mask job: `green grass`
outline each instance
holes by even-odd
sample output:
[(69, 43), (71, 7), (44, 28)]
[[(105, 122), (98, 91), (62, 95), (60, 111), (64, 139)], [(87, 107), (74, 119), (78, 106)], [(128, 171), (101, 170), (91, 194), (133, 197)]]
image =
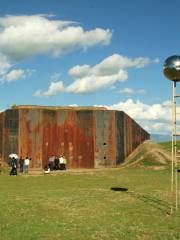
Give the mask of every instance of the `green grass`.
[[(170, 178), (170, 170), (158, 171), (128, 168), (130, 169), (113, 169), (97, 171), (79, 172), (68, 172), (57, 175), (41, 176), (9, 176), (5, 173), (0, 176), (0, 240), (50, 240), (57, 240), (105, 240), (152, 239), (167, 240), (180, 239), (180, 212), (169, 216), (170, 208), (169, 202), (170, 200), (169, 192)], [(128, 192), (112, 191), (111, 187), (124, 187), (128, 188)]]
[(149, 154), (146, 155), (144, 159), (140, 161), (140, 165), (143, 165), (144, 167), (153, 166), (164, 166), (164, 164), (160, 162), (157, 161), (157, 159), (155, 159), (153, 155), (149, 153)]
[[(169, 151), (171, 151), (172, 147), (172, 143), (170, 140), (169, 142), (165, 142), (157, 143), (160, 145), (165, 149)], [(178, 139), (176, 146), (177, 146), (177, 150), (180, 150), (180, 142)]]

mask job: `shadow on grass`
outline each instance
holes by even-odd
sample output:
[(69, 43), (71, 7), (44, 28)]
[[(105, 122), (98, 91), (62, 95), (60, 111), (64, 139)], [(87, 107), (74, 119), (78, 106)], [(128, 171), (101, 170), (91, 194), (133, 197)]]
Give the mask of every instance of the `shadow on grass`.
[(111, 190), (116, 191), (124, 192), (128, 191), (128, 188), (120, 187), (112, 187)]
[(125, 193), (137, 199), (146, 203), (152, 207), (157, 209), (166, 214), (170, 215), (170, 210), (171, 206), (169, 202), (159, 199), (156, 197), (152, 196), (149, 194), (145, 194), (139, 193), (132, 191), (128, 191), (128, 188), (124, 187), (112, 187), (111, 190), (121, 192), (127, 192)]

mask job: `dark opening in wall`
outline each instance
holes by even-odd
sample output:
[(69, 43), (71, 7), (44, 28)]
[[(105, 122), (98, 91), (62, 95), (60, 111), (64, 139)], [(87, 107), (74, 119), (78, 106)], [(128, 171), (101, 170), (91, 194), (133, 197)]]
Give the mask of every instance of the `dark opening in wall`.
[(106, 156), (104, 156), (104, 159), (106, 159)]
[(103, 144), (104, 146), (108, 144), (104, 142)]

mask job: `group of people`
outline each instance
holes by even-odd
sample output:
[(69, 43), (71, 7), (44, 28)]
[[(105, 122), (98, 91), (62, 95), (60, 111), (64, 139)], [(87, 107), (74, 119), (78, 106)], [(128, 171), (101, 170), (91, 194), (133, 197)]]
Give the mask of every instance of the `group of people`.
[(65, 157), (62, 155), (59, 157), (51, 156), (50, 158), (49, 156), (48, 165), (45, 165), (44, 169), (44, 173), (49, 173), (50, 171), (57, 170), (66, 170), (67, 165), (67, 161)]
[[(21, 155), (21, 157), (19, 158), (15, 157), (11, 157), (9, 160), (9, 165), (11, 166), (10, 175), (17, 175), (18, 173), (18, 169), (19, 167), (19, 172), (22, 173), (28, 174), (30, 161), (31, 161), (31, 158), (27, 157), (24, 160)], [(50, 171), (57, 170), (66, 170), (67, 165), (67, 161), (65, 157), (62, 155), (59, 157), (57, 157), (53, 156), (49, 157), (48, 161), (48, 165), (45, 165), (44, 168), (44, 173), (50, 173)]]
[(25, 172), (23, 173), (28, 174), (29, 166), (31, 158), (26, 157), (24, 160), (21, 156), (19, 159), (14, 157), (12, 157), (11, 159), (10, 157), (9, 163), (10, 167), (11, 165), (10, 176), (13, 175), (17, 175), (18, 173), (18, 167), (19, 165), (20, 173), (21, 173)]

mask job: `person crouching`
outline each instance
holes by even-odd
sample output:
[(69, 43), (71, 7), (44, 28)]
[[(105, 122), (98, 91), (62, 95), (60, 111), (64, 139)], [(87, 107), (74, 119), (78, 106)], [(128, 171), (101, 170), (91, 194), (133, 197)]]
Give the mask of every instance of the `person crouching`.
[(50, 168), (47, 164), (44, 168), (44, 175), (45, 175), (50, 173)]

